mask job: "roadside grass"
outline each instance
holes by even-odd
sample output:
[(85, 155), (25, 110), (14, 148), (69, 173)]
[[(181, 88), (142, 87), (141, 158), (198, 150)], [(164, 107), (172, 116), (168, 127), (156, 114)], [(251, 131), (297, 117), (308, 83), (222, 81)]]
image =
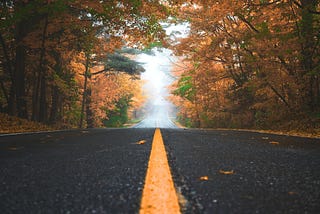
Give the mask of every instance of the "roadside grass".
[(50, 127), (50, 126), (20, 118), (1, 113), (0, 114), (0, 132), (1, 134), (12, 133), (31, 132), (36, 131), (48, 131), (57, 130), (53, 127)]
[[(0, 113), (0, 134), (15, 133), (29, 132), (40, 131), (50, 131), (59, 130), (59, 128), (43, 124), (12, 116), (6, 114)], [(287, 130), (272, 130), (250, 129), (244, 129), (238, 128), (240, 129), (220, 128), (206, 128), (204, 129), (221, 130), (228, 130), (245, 131), (262, 133), (283, 135), (303, 137), (320, 138), (320, 128), (305, 129), (293, 128), (291, 130), (285, 129)], [(128, 128), (142, 121), (142, 117), (137, 119), (132, 119), (122, 126), (124, 128)], [(174, 120), (175, 124), (180, 128), (190, 128), (183, 126), (178, 120)]]
[[(51, 131), (65, 129), (65, 127), (63, 128), (55, 126), (46, 125), (41, 123), (30, 121), (26, 119), (22, 119), (14, 116), (9, 116), (8, 114), (0, 113), (0, 134), (21, 133), (28, 132), (47, 131)], [(141, 117), (140, 119), (133, 119), (124, 124), (120, 127), (118, 128), (127, 128), (132, 126), (142, 121)]]
[[(255, 132), (259, 133), (272, 134), (283, 135), (301, 137), (316, 138), (320, 138), (320, 127), (314, 128), (312, 128), (308, 127), (308, 124), (300, 123), (299, 125), (291, 126), (278, 127), (274, 129), (267, 129), (251, 128), (247, 129), (241, 128), (234, 128), (214, 127), (208, 127), (200, 128), (198, 129), (218, 130), (227, 130), (240, 131)], [(176, 125), (180, 128), (186, 128), (184, 129), (193, 128), (195, 127), (184, 126), (182, 122), (177, 119), (178, 120), (174, 121)]]
[(320, 129), (315, 129), (310, 132), (298, 130), (283, 131), (277, 130), (265, 130), (247, 129), (233, 129), (219, 128), (215, 129), (218, 130), (230, 130), (239, 131), (254, 132), (268, 134), (284, 135), (289, 136), (301, 137), (314, 138), (319, 138), (320, 140)]
[(133, 126), (139, 123), (144, 119), (140, 118), (135, 118), (137, 119), (133, 119), (129, 120), (126, 124), (123, 124), (123, 128), (128, 128)]

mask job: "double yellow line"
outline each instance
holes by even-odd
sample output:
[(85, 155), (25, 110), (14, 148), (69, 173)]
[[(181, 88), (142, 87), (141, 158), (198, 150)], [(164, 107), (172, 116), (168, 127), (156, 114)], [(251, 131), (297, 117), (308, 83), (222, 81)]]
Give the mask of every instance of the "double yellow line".
[(173, 214), (180, 213), (180, 209), (177, 195), (175, 189), (170, 170), (165, 149), (161, 133), (158, 127), (155, 132), (152, 144), (152, 148), (149, 161), (148, 166), (142, 198), (140, 209), (140, 214)]

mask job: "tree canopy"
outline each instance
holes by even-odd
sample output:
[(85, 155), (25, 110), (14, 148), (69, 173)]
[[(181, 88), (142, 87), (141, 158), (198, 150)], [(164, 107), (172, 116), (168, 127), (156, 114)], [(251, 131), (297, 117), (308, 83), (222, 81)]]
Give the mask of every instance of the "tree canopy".
[(175, 47), (177, 53), (184, 57), (177, 70), (184, 70), (175, 86), (174, 92), (176, 105), (180, 106), (180, 116), (181, 121), (197, 127), (222, 127), (289, 128), (293, 126), (306, 129), (319, 128), (320, 111), (319, 52), (320, 25), (319, 8), (319, 1), (311, 0), (305, 0), (227, 1), (205, 1), (200, 0), (187, 2), (179, 13), (181, 18), (189, 20), (191, 28), (189, 37), (180, 41)]
[[(108, 113), (117, 114), (120, 106), (138, 108), (143, 99), (139, 87), (141, 83), (138, 77), (143, 68), (127, 53), (116, 51), (124, 47), (149, 50), (155, 46), (171, 47), (181, 59), (176, 66), (177, 81), (173, 87), (173, 100), (179, 108), (181, 121), (190, 126), (201, 127), (242, 127), (275, 128), (288, 127), (292, 125), (307, 124), (304, 128), (318, 128), (320, 119), (319, 42), (320, 35), (319, 0), (252, 0), (248, 1), (196, 0), (168, 0), (160, 1), (138, 0), (109, 0), (105, 1), (69, 0), (5, 0), (0, 2), (0, 112), (49, 124), (58, 124), (69, 127), (81, 126), (99, 126), (108, 119)], [(175, 43), (167, 39), (161, 23), (169, 18), (171, 22), (181, 21), (190, 23), (190, 35)]]
[[(169, 1), (127, 0), (90, 1), (82, 0), (28, 0), (22, 1), (6, 0), (0, 2), (0, 87), (0, 111), (9, 114), (45, 123), (57, 124), (64, 124), (68, 126), (77, 126), (86, 116), (86, 124), (92, 126), (94, 119), (92, 107), (98, 97), (91, 97), (94, 93), (92, 85), (96, 84), (102, 76), (97, 74), (93, 79), (94, 72), (103, 71), (107, 72), (120, 71), (135, 75), (144, 70), (133, 61), (119, 54), (111, 54), (116, 50), (124, 46), (142, 48), (153, 42), (160, 42), (165, 35), (158, 21), (170, 15)], [(120, 94), (117, 98), (113, 98), (115, 103), (121, 98)]]

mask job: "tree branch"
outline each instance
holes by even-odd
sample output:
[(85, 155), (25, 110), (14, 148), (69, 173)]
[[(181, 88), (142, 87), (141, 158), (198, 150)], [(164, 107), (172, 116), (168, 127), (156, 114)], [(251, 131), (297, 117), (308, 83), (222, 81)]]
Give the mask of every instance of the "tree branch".
[(108, 69), (110, 68), (106, 68), (104, 69), (90, 74), (93, 75), (91, 76), (97, 75), (102, 73), (112, 71)]
[(280, 99), (290, 110), (291, 108), (291, 107), (284, 97), (276, 90), (274, 86), (272, 86), (268, 81), (267, 84), (271, 89)]
[[(292, 0), (293, 3), (297, 6), (302, 9), (304, 9), (303, 5), (297, 1), (296, 0)], [(308, 12), (313, 14), (320, 15), (320, 11), (310, 10), (312, 9), (308, 8)]]
[(245, 18), (242, 14), (236, 14), (239, 19), (248, 25), (250, 29), (251, 29), (257, 33), (259, 33), (261, 32), (252, 25), (254, 24), (252, 24), (247, 20)]
[(282, 1), (280, 0), (274, 0), (276, 1), (268, 2), (259, 4), (255, 4), (253, 3), (249, 5), (256, 6), (268, 6)]

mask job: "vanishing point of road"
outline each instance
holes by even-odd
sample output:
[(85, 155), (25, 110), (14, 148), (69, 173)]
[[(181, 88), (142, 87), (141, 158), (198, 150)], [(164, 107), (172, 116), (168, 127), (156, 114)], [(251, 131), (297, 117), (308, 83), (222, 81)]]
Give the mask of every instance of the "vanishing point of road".
[[(152, 128), (142, 128), (144, 124), (139, 124), (139, 128), (115, 129), (99, 129), (77, 130), (0, 136), (0, 213), (320, 213), (320, 139), (315, 139), (285, 136), (241, 131), (208, 130), (192, 129), (179, 129), (175, 127), (156, 129)], [(161, 125), (162, 121), (152, 121)], [(164, 117), (163, 113), (156, 112)], [(169, 200), (165, 199), (168, 194)]]

